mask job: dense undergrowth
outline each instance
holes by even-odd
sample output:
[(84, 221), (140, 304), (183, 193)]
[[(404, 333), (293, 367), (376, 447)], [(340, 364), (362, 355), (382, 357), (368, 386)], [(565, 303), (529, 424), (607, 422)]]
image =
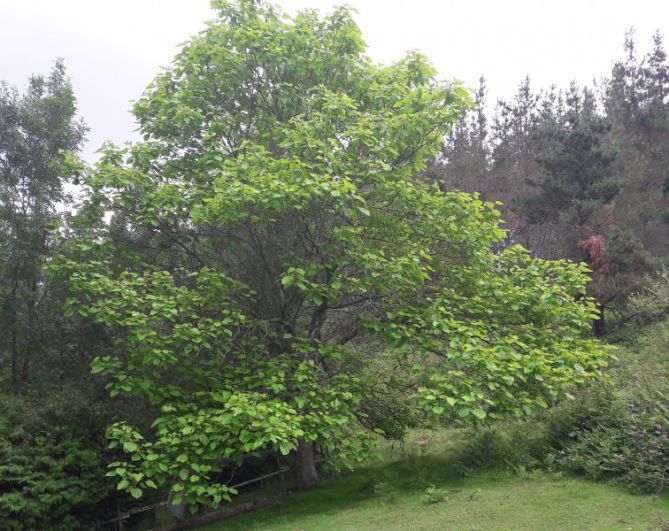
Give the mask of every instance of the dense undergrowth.
[[(105, 440), (96, 435), (94, 416), (101, 412), (88, 409), (81, 396), (74, 393), (68, 395), (53, 394), (50, 404), (28, 398), (21, 400), (4, 399), (0, 404), (0, 530), (60, 530), (67, 531), (80, 528), (82, 523), (113, 516), (114, 483), (104, 476), (105, 466)], [(80, 429), (74, 434), (69, 428), (74, 418), (78, 419)]]
[(557, 471), (579, 475), (595, 480), (612, 480), (635, 492), (660, 493), (668, 487), (669, 475), (669, 321), (664, 320), (643, 328), (633, 328), (619, 333), (612, 338), (618, 345), (618, 359), (610, 371), (609, 381), (582, 392), (574, 399), (560, 404), (534, 422), (503, 424), (472, 432), (459, 453), (458, 464), (465, 472), (498, 468)]

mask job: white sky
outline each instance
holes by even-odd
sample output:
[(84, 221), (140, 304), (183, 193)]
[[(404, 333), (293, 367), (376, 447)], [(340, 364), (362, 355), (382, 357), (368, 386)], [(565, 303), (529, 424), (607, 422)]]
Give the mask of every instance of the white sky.
[[(358, 11), (357, 18), (369, 47), (368, 54), (377, 62), (392, 62), (409, 49), (418, 49), (429, 57), (444, 79), (458, 78), (474, 88), (481, 73), (487, 76), (490, 100), (510, 97), (527, 73), (536, 87), (545, 87), (552, 83), (565, 87), (572, 78), (584, 84), (607, 75), (614, 60), (621, 57), (625, 29), (635, 26), (640, 50), (644, 52), (649, 48), (653, 32), (658, 28), (665, 36), (669, 48), (669, 0), (411, 0), (350, 0), (346, 3)], [(0, 0), (0, 79), (23, 90), (30, 73), (47, 73), (55, 57), (63, 57), (73, 82), (80, 114), (91, 129), (84, 154), (89, 161), (104, 140), (120, 143), (137, 138), (132, 117), (129, 113), (130, 101), (138, 98), (147, 84), (175, 55), (178, 45), (204, 27), (202, 22), (213, 17), (208, 0)], [(289, 14), (308, 6), (327, 12), (342, 1), (326, 0), (276, 0)]]

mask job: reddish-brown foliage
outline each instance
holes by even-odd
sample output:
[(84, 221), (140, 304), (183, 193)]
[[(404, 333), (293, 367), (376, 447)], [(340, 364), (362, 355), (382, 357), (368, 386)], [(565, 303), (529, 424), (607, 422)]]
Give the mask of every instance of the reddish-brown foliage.
[[(590, 234), (590, 236), (580, 241), (579, 246), (583, 252), (585, 260), (592, 271), (595, 279), (602, 279), (608, 274), (608, 265), (605, 260), (605, 247), (604, 236), (600, 234)], [(587, 231), (591, 233), (591, 229)]]

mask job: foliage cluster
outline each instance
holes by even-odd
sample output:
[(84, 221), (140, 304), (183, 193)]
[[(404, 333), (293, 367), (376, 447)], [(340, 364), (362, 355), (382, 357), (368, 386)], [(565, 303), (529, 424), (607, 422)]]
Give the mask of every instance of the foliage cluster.
[(599, 385), (579, 394), (576, 400), (565, 401), (535, 421), (493, 427), (473, 432), (459, 454), (457, 461), (464, 470), (495, 468), (557, 470), (582, 475), (595, 480), (613, 480), (636, 492), (659, 493), (667, 489), (669, 453), (669, 410), (666, 405), (669, 394), (669, 369), (666, 358), (669, 347), (669, 321), (664, 320), (646, 329), (643, 336), (635, 335), (635, 346), (622, 348), (620, 352), (620, 360), (615, 369), (611, 383)]
[(102, 439), (87, 431), (82, 421), (73, 433), (72, 419), (67, 419), (60, 408), (65, 404), (54, 398), (51, 408), (29, 404), (27, 400), (5, 399), (0, 406), (0, 509), (2, 528), (10, 530), (32, 529), (63, 530), (77, 529), (84, 524), (109, 514), (108, 500), (113, 497), (114, 484), (104, 479), (100, 472), (105, 467), (104, 444)]
[[(659, 493), (667, 488), (667, 463), (669, 459), (669, 436), (666, 410), (663, 404), (665, 394), (655, 386), (649, 389), (631, 388), (622, 395), (598, 396), (577, 408), (572, 407), (556, 414), (561, 416), (560, 423), (562, 428), (570, 428), (569, 439), (555, 455), (557, 466), (566, 471), (583, 475), (594, 480), (613, 479), (636, 492)], [(575, 415), (579, 422), (574, 422), (570, 415)]]
[(669, 268), (664, 268), (655, 275), (647, 279), (643, 288), (631, 297), (628, 307), (628, 317), (637, 323), (646, 324), (660, 321), (669, 318)]

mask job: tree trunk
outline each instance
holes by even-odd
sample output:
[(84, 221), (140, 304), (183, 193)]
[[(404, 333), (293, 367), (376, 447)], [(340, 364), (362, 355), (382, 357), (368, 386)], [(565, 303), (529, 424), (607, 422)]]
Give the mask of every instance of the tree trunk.
[(17, 273), (15, 268), (12, 283), (10, 299), (11, 340), (11, 375), (12, 391), (15, 396), (20, 394), (21, 388), (21, 382), (18, 337), (18, 311), (17, 294), (18, 286)]
[(19, 365), (19, 360), (17, 342), (17, 333), (15, 323), (13, 324), (11, 332), (11, 375), (12, 389), (14, 396), (19, 396), (21, 389), (21, 379)]
[(593, 332), (596, 337), (601, 337), (605, 335), (606, 331), (606, 325), (604, 311), (604, 306), (598, 303), (597, 307), (599, 311), (599, 317), (592, 322), (592, 328)]
[(318, 485), (318, 475), (315, 466), (313, 445), (300, 438), (298, 442), (295, 458), (295, 467), (297, 488), (301, 490), (311, 488)]

